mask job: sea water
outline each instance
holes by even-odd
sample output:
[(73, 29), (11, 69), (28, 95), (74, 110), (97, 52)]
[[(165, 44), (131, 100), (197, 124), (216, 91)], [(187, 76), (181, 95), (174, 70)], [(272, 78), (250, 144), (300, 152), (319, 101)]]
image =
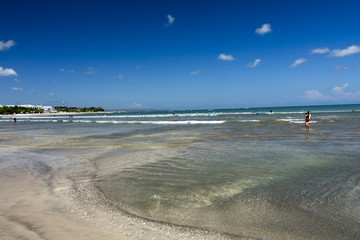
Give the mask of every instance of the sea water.
[[(267, 239), (360, 239), (360, 105), (337, 105), (333, 106), (312, 106), (273, 108), (200, 110), (188, 111), (150, 111), (89, 115), (59, 116), (17, 117), (17, 125), (11, 124), (11, 118), (0, 118), (1, 143), (19, 145), (35, 141), (37, 148), (48, 148), (56, 154), (66, 149), (75, 153), (79, 149), (100, 153), (90, 160), (96, 165), (96, 174), (92, 181), (105, 196), (123, 211), (148, 219), (179, 225), (196, 227), (228, 234), (235, 237), (240, 236)], [(307, 130), (304, 125), (304, 113), (309, 110), (312, 115), (311, 127)]]

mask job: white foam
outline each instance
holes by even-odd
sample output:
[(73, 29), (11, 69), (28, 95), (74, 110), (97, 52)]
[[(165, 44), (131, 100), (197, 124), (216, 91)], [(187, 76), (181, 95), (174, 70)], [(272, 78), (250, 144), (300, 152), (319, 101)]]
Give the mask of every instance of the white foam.
[(236, 122), (261, 122), (261, 120), (253, 119), (255, 120), (236, 120)]
[(93, 121), (87, 120), (71, 120), (74, 122), (79, 123), (77, 122), (86, 123), (90, 123)]
[(297, 124), (304, 123), (304, 120), (300, 119), (285, 118), (283, 119), (277, 119), (277, 121), (286, 122), (295, 123)]
[(153, 199), (161, 199), (161, 197), (157, 195), (154, 195), (150, 197)]
[[(302, 119), (296, 119), (286, 118), (284, 119), (277, 119), (277, 121), (288, 122), (298, 124), (303, 124), (306, 122)], [(317, 121), (312, 121), (309, 123), (317, 123)]]

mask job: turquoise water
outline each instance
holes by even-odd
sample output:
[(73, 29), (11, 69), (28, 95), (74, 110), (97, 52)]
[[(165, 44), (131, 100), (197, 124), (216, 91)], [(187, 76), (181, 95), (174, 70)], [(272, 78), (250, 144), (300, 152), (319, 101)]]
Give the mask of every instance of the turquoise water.
[[(19, 144), (19, 139), (12, 137), (11, 133), (22, 132), (21, 139), (37, 137), (37, 141), (56, 152), (56, 148), (76, 150), (85, 148), (102, 154), (91, 160), (96, 164), (97, 172), (94, 182), (102, 193), (122, 210), (152, 220), (202, 228), (229, 234), (264, 239), (360, 239), (360, 105), (337, 105), (333, 106), (308, 106), (279, 108), (227, 109), (182, 111), (157, 111), (104, 114), (69, 117), (65, 116), (19, 117), (16, 127), (9, 118), (0, 118), (0, 127), (3, 133), (2, 142)], [(309, 109), (312, 113), (313, 120), (309, 131), (304, 128), (304, 113)]]

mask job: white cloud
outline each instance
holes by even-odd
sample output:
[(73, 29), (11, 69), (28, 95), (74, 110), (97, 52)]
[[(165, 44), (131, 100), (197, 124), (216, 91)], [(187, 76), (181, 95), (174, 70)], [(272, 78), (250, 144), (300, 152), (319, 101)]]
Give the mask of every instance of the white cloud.
[(343, 87), (339, 87), (339, 86), (333, 88), (332, 91), (336, 94), (343, 94), (346, 87), (347, 88), (348, 87), (348, 83), (345, 83)]
[(328, 96), (324, 95), (317, 90), (307, 90), (309, 91), (305, 91), (305, 98), (309, 100), (315, 101), (319, 101), (328, 100), (331, 98)]
[(55, 95), (52, 91), (51, 93), (50, 91), (49, 96), (54, 96)]
[(20, 83), (22, 82), (18, 79), (16, 78), (15, 78), (14, 81)]
[(218, 59), (226, 61), (234, 61), (235, 59), (232, 55), (228, 55), (221, 53), (218, 57)]
[(13, 69), (9, 68), (5, 68), (5, 69), (2, 67), (0, 67), (0, 77), (10, 76), (14, 75), (12, 76), (17, 76), (17, 74)]
[(344, 71), (348, 70), (348, 66), (346, 65), (342, 65), (342, 64), (337, 66), (333, 69), (337, 72)]
[(258, 64), (263, 60), (259, 59), (255, 59), (255, 60), (252, 64), (251, 62), (246, 66), (249, 68), (256, 68), (254, 67), (258, 66)]
[[(73, 69), (67, 71), (68, 72), (72, 73), (76, 71)], [(62, 69), (61, 67), (60, 72), (65, 72), (66, 70), (63, 68)], [(89, 67), (89, 69), (90, 69), (90, 68)]]
[(332, 98), (336, 100), (355, 100), (359, 101), (360, 99), (360, 91), (354, 92), (348, 92), (344, 90), (350, 85), (347, 83), (346, 83), (341, 87), (337, 86), (332, 89)]
[(95, 75), (96, 73), (96, 71), (91, 70), (94, 68), (90, 67), (89, 67), (87, 72), (84, 73), (87, 75)]
[(312, 50), (311, 53), (312, 54), (324, 54), (329, 52), (330, 50), (330, 49), (326, 47), (327, 48), (317, 48)]
[(345, 91), (345, 90), (349, 85), (350, 84), (346, 83), (342, 86), (337, 86), (333, 88), (331, 92), (327, 95), (323, 94), (317, 90), (310, 90), (305, 92), (305, 99), (313, 101), (330, 101), (334, 102), (348, 100), (355, 100), (359, 101), (360, 99), (360, 91), (358, 91), (354, 93)]
[(271, 29), (271, 25), (266, 23), (267, 24), (263, 24), (261, 28), (256, 28), (255, 32), (260, 35), (265, 35), (265, 34), (270, 32), (272, 31)]
[(360, 47), (355, 45), (352, 45), (345, 49), (334, 49), (331, 53), (330, 55), (336, 57), (342, 57), (358, 53), (360, 52)]
[(21, 88), (14, 87), (12, 88), (11, 89), (11, 90), (16, 91), (23, 91), (23, 89)]
[(94, 71), (88, 70), (90, 71), (85, 72), (85, 75), (94, 75), (97, 73)]
[(168, 26), (174, 23), (175, 19), (176, 18), (172, 17), (172, 15), (168, 14), (167, 16), (168, 20), (168, 24), (165, 26)]
[(203, 71), (198, 70), (196, 71), (194, 71), (189, 74), (191, 76), (196, 75), (202, 72)]
[(134, 103), (130, 105), (130, 108), (138, 108), (142, 107), (142, 104), (136, 103)]
[(305, 58), (302, 58), (295, 60), (290, 67), (293, 68), (294, 68), (303, 63), (307, 61)]
[(10, 40), (6, 42), (0, 41), (0, 51), (3, 51), (9, 49), (16, 44), (15, 43), (13, 40)]
[(123, 73), (122, 75), (121, 73), (119, 76), (118, 74), (118, 79), (122, 80), (124, 77)]

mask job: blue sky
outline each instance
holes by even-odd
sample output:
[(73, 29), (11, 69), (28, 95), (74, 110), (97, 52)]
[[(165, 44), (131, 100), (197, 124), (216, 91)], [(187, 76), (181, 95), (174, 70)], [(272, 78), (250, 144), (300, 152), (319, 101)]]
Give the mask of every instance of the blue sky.
[(101, 106), (107, 109), (143, 108), (148, 109), (190, 109), (303, 105), (360, 103), (360, 26), (360, 1), (232, 1), (226, 0), (216, 1), (184, 0), (162, 1), (96, 1), (39, 0), (27, 1), (12, 0), (2, 2), (0, 10), (0, 104), (36, 104), (82, 106)]

